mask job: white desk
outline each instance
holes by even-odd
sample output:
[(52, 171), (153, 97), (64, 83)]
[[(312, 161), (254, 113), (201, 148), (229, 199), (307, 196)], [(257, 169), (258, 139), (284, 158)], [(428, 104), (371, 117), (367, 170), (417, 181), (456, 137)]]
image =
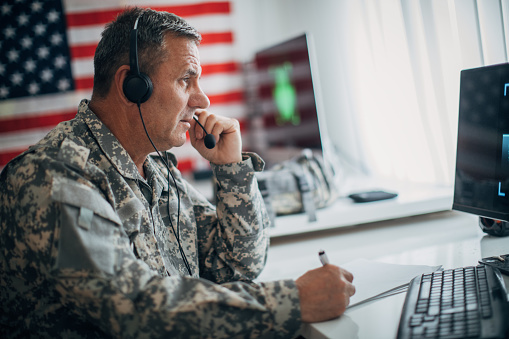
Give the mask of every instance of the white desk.
[[(331, 262), (340, 265), (358, 258), (363, 258), (397, 264), (442, 265), (446, 268), (474, 265), (483, 257), (509, 253), (509, 238), (494, 238), (486, 235), (478, 228), (478, 217), (459, 212), (448, 211), (412, 217), (317, 232), (272, 239), (267, 265), (258, 280), (263, 281), (287, 278), (296, 278), (308, 270), (321, 266), (317, 255), (318, 249), (325, 249)], [(339, 318), (331, 321), (303, 325), (302, 335), (307, 338), (395, 338), (401, 312), (406, 293), (400, 294), (350, 308)]]
[[(434, 185), (403, 182), (380, 178), (361, 176), (352, 176), (341, 183), (341, 197), (330, 206), (316, 211), (317, 218), (316, 222), (309, 222), (304, 213), (277, 217), (270, 233), (271, 238), (282, 237), (303, 233), (313, 232), (368, 223), (436, 212), (450, 210), (452, 205), (453, 187), (433, 186)], [(399, 193), (397, 198), (373, 203), (358, 204), (347, 198), (347, 194), (369, 190), (386, 190)], [(213, 195), (212, 184), (210, 180), (193, 181), (192, 178), (186, 177), (188, 181), (207, 198), (212, 199)]]
[[(309, 222), (307, 217), (302, 214), (297, 214), (277, 217), (273, 228), (270, 233), (271, 238), (349, 226), (424, 214), (447, 210), (451, 209), (453, 200), (452, 187), (444, 187), (412, 183), (392, 181), (364, 177), (360, 179), (355, 177), (348, 185), (343, 186), (342, 197), (330, 206), (316, 211), (317, 218), (316, 222)], [(372, 203), (356, 203), (346, 196), (351, 193), (370, 190), (385, 190), (399, 193), (396, 198)]]

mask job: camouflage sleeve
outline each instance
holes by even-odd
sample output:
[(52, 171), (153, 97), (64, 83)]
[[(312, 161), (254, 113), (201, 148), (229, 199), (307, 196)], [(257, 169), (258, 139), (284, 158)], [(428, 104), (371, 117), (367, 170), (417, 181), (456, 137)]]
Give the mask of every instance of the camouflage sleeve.
[(105, 196), (88, 182), (68, 168), (60, 166), (57, 177), (48, 163), (30, 161), (30, 165), (21, 168), (0, 185), (3, 190), (0, 210), (2, 218), (1, 275), (2, 292), (0, 296), (2, 310), (1, 323), (8, 317), (13, 317), (42, 337), (86, 337), (109, 337), (132, 338), (147, 337), (210, 338), (230, 338), (234, 337), (257, 338), (270, 333), (282, 338), (295, 336), (300, 326), (299, 297), (294, 281), (288, 280), (256, 284), (245, 282), (233, 282), (220, 285), (203, 279), (177, 276), (161, 277), (142, 261), (135, 258), (119, 219)]
[(216, 208), (208, 204), (195, 204), (194, 211), (197, 223), (199, 248), (200, 268), (200, 275), (209, 280), (220, 283), (236, 280), (251, 280), (256, 278), (264, 267), (269, 244), (269, 236), (268, 232), (270, 221), (254, 173), (263, 169), (263, 161), (254, 153), (244, 153), (244, 160), (239, 163), (218, 166), (212, 165), (216, 195)]
[(257, 284), (237, 282), (220, 285), (200, 278), (180, 277), (162, 277), (151, 274), (143, 264), (138, 261), (125, 260), (124, 265), (124, 272), (120, 272), (111, 279), (88, 275), (84, 276), (82, 272), (74, 272), (70, 275), (58, 277), (56, 286), (61, 290), (61, 300), (77, 317), (89, 319), (110, 335), (122, 338), (160, 337), (181, 338), (260, 338), (266, 336), (274, 338), (295, 338), (300, 328), (300, 316), (298, 296), (294, 281), (286, 280)]

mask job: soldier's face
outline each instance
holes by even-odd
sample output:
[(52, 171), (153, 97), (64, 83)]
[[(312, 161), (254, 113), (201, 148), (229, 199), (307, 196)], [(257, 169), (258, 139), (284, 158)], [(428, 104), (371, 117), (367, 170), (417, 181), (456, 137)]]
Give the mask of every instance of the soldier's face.
[(186, 132), (190, 127), (190, 123), (194, 114), (197, 109), (206, 109), (211, 103), (199, 85), (199, 79), (201, 75), (201, 69), (198, 50), (196, 43), (186, 38), (173, 36), (168, 34), (165, 39), (168, 56), (151, 77), (153, 84), (153, 93), (149, 100), (143, 104), (144, 113), (147, 117), (146, 122), (150, 135), (158, 149), (165, 150), (178, 146), (182, 146), (186, 140)]

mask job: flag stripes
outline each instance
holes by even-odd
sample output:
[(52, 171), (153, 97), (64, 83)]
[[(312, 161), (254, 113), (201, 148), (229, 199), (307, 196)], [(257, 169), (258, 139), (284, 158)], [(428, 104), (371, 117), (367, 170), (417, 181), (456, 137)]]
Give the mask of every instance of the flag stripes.
[[(6, 118), (1, 120), (0, 129), (0, 133), (20, 131), (43, 127), (56, 126), (59, 122), (72, 119), (76, 114), (76, 109), (72, 109), (62, 112), (46, 112), (42, 115), (18, 117)], [(240, 103), (244, 102), (244, 95), (242, 91), (237, 91), (215, 95), (210, 95), (208, 99), (215, 104), (221, 104), (237, 102)]]
[[(0, 169), (12, 158), (40, 139), (43, 130), (44, 134), (61, 121), (72, 119), (76, 113), (79, 100), (90, 97), (93, 86), (93, 57), (104, 25), (114, 19), (125, 7), (127, 1), (96, 1), (82, 2), (74, 0), (64, 0), (64, 6), (67, 29), (75, 91), (41, 96), (0, 100)], [(202, 41), (199, 47), (202, 67), (202, 76), (201, 85), (211, 102), (210, 110), (214, 113), (237, 118), (243, 127), (246, 114), (241, 67), (234, 54), (234, 34), (231, 18), (231, 5), (229, 1), (212, 1), (180, 0), (174, 1), (142, 0), (135, 3), (139, 6), (171, 12), (183, 17), (202, 33)], [(184, 171), (192, 169), (198, 155), (192, 147), (185, 147), (180, 151), (175, 150), (179, 157), (179, 168)]]
[[(161, 11), (170, 12), (185, 18), (200, 15), (226, 14), (230, 14), (230, 3), (227, 1), (221, 1), (217, 2), (208, 2), (192, 4), (168, 6), (141, 6), (144, 7), (149, 7), (157, 11)], [(118, 14), (124, 9), (122, 8), (117, 8), (108, 10), (107, 9), (88, 11), (82, 11), (74, 13), (68, 13), (66, 16), (67, 23), (69, 27), (75, 27), (95, 25), (99, 24), (104, 25), (115, 19)]]
[[(94, 56), (98, 41), (94, 43), (70, 46), (70, 51), (72, 59), (87, 58), (93, 58)], [(206, 33), (202, 34), (202, 40), (200, 45), (214, 44), (221, 43), (233, 43), (233, 32), (218, 32), (216, 33)]]

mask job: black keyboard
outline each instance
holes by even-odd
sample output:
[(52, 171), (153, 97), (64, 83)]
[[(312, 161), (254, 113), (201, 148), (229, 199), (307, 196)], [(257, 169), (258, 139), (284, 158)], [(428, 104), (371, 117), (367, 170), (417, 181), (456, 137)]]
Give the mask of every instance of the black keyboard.
[(410, 283), (399, 323), (398, 339), (411, 338), (506, 338), (509, 323), (508, 312), (507, 295), (504, 283), (499, 271), (489, 266), (481, 265), (474, 267), (464, 267), (436, 272), (416, 277)]

